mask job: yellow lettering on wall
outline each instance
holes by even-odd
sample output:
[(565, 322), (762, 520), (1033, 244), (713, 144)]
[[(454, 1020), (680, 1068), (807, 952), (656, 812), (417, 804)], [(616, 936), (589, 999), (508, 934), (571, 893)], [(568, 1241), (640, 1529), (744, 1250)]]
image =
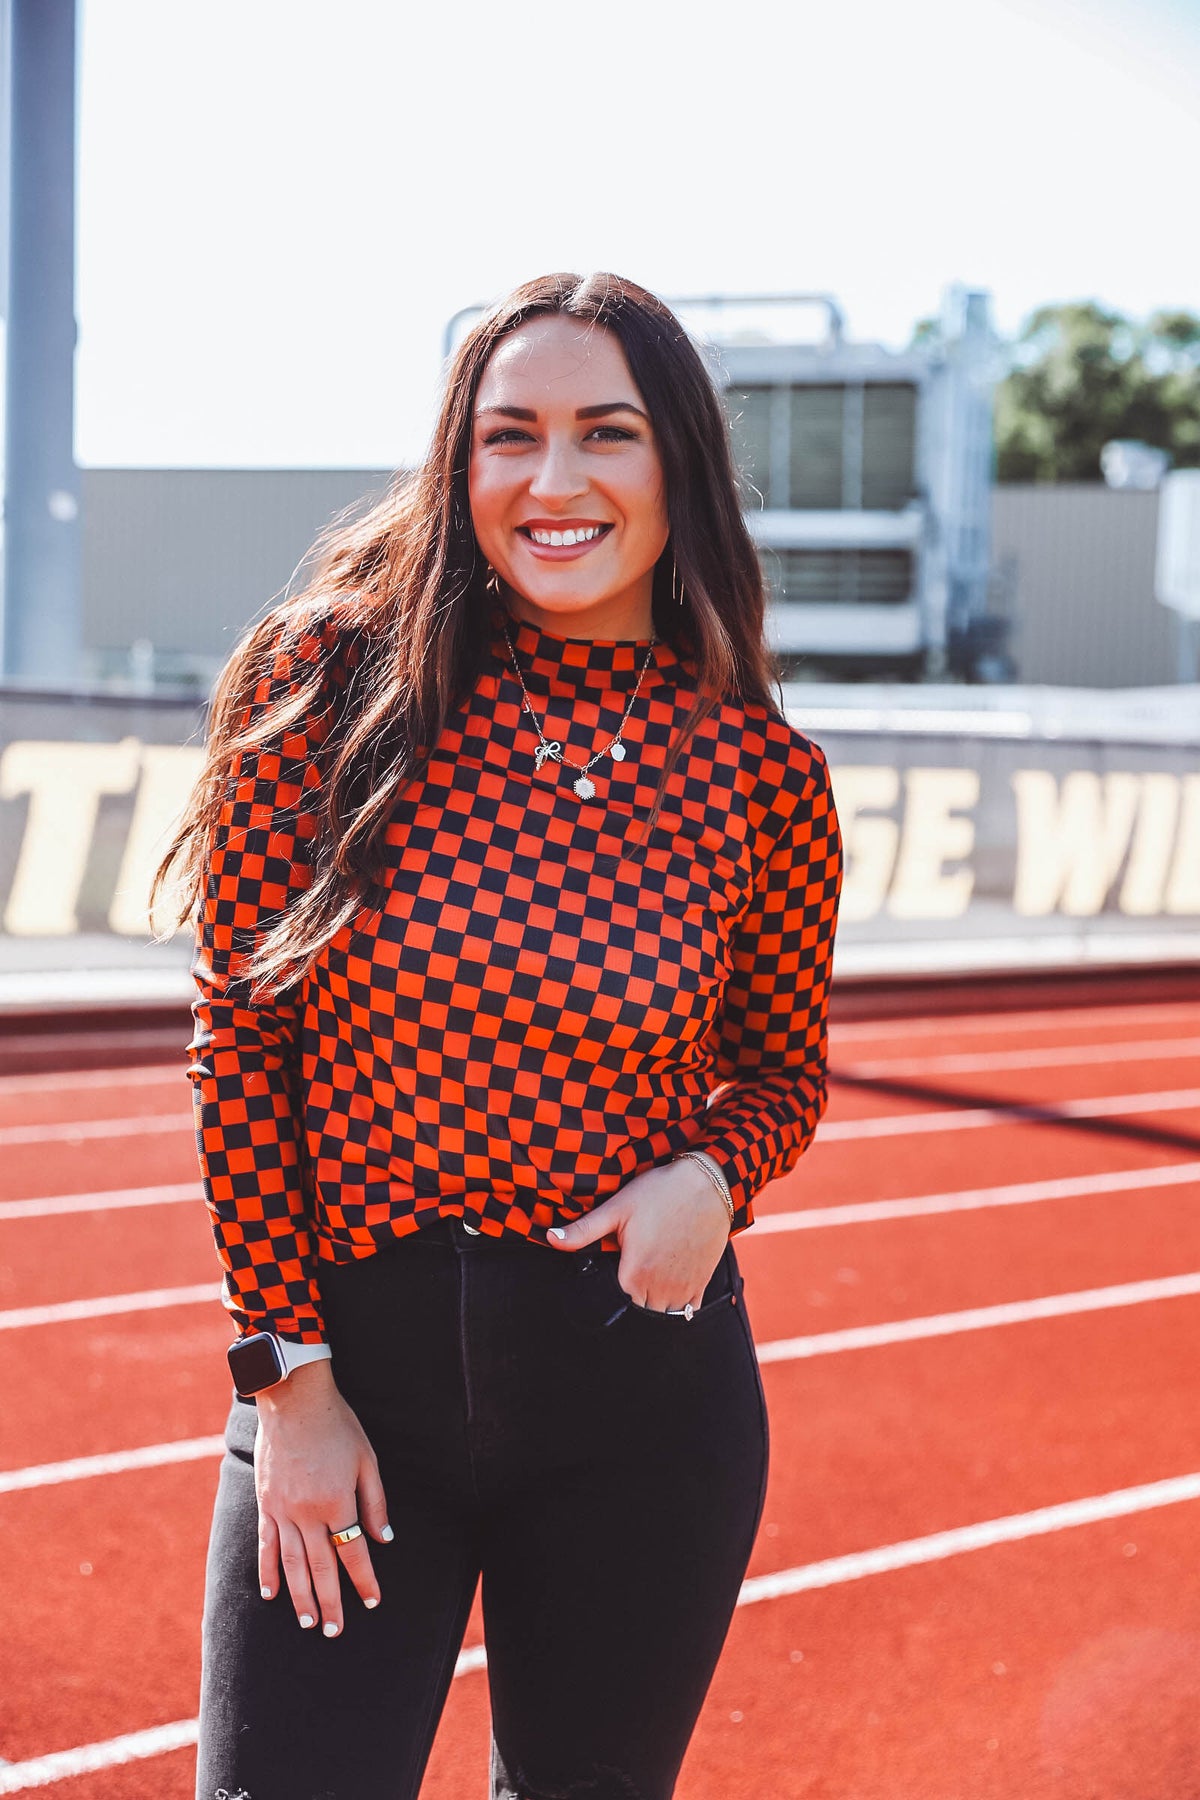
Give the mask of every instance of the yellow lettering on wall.
[(0, 797), (9, 798), (29, 794), (28, 816), (4, 919), (4, 928), (13, 935), (38, 936), (68, 935), (78, 930), (76, 911), (101, 795), (127, 793), (137, 780), (141, 743), (129, 736), (116, 743), (13, 741), (0, 759)]
[(1058, 909), (1072, 916), (1092, 916), (1100, 911), (1129, 845), (1140, 796), (1141, 779), (1136, 773), (1108, 772), (1102, 777), (1090, 770), (1073, 770), (1064, 777), (1060, 791), (1055, 775), (1043, 769), (1016, 770), (1011, 777), (1017, 801), (1017, 862), (1013, 904), (1018, 915), (1043, 916)]
[(1120, 891), (1118, 905), (1123, 914), (1156, 915), (1162, 911), (1164, 890), (1170, 863), (1179, 806), (1179, 779), (1168, 771), (1150, 771), (1141, 776), (1141, 794), (1126, 873)]
[(895, 861), (900, 828), (894, 819), (884, 816), (870, 816), (866, 809), (885, 809), (894, 805), (899, 793), (899, 775), (894, 767), (852, 765), (836, 768), (830, 765), (830, 779), (843, 842), (845, 868), (839, 910), (839, 918), (860, 921), (874, 917), (884, 904)]
[[(141, 778), (108, 919), (110, 930), (127, 935), (147, 935), (151, 928), (148, 907), (149, 883), (165, 851), (202, 766), (204, 755), (203, 747), (148, 745), (142, 751)], [(161, 917), (156, 922), (161, 927), (168, 921)]]
[(1169, 914), (1200, 914), (1200, 773), (1189, 773), (1183, 779), (1179, 823), (1173, 863), (1167, 883), (1163, 909)]
[(974, 884), (974, 871), (969, 865), (947, 874), (944, 864), (971, 857), (976, 832), (973, 818), (963, 815), (979, 803), (980, 773), (974, 768), (912, 768), (906, 770), (906, 801), (894, 882), (886, 904), (890, 916), (907, 919), (942, 919), (961, 916), (968, 908)]

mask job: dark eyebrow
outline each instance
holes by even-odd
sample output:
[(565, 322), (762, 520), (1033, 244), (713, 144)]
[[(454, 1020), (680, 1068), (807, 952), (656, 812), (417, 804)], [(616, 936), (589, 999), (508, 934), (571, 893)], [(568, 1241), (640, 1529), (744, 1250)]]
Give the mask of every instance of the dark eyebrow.
[(615, 412), (624, 411), (632, 412), (649, 423), (647, 415), (639, 408), (628, 402), (616, 402), (597, 405), (577, 410), (576, 417), (581, 421), (599, 418)]
[[(631, 412), (650, 423), (648, 416), (631, 402), (613, 402), (595, 405), (577, 410), (576, 418), (581, 421), (593, 420), (621, 411)], [(475, 414), (476, 418), (497, 415), (526, 422), (537, 422), (537, 410), (515, 406), (495, 406), (481, 409)]]

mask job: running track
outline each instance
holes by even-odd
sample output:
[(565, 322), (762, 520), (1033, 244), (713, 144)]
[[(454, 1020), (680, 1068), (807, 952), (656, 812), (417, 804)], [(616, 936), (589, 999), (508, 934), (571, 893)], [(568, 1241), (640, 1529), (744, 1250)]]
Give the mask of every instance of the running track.
[[(687, 1800), (1200, 1800), (1200, 1421), (1195, 1378), (1200, 1299), (1200, 1002), (1193, 984), (1121, 1004), (1100, 983), (1065, 1007), (849, 1019), (833, 1027), (831, 1102), (815, 1144), (793, 1174), (760, 1196), (757, 1225), (737, 1241), (772, 1420), (771, 1478), (763, 1522), (735, 1623), (678, 1787)], [(71, 1800), (191, 1800), (202, 1563), (228, 1391), (213, 1252), (199, 1196), (181, 1052), (163, 1051), (160, 1024), (132, 1065), (0, 1077), (0, 1795), (39, 1790)], [(475, 1610), (421, 1800), (463, 1800), (486, 1790), (487, 1676)], [(138, 1056), (131, 1037), (110, 1060)]]

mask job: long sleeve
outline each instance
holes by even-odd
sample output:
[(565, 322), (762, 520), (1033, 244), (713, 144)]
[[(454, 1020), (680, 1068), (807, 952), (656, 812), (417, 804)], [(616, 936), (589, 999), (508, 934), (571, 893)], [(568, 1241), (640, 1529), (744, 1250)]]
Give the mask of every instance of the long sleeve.
[[(193, 1112), (203, 1189), (224, 1276), (222, 1298), (240, 1333), (265, 1329), (302, 1344), (323, 1342), (312, 1223), (305, 1193), (297, 1048), (298, 1010), (293, 992), (279, 991), (267, 1003), (253, 999), (244, 971), (247, 955), (278, 915), (312, 880), (312, 852), (317, 833), (316, 799), (321, 780), (314, 755), (326, 732), (334, 689), (327, 671), (320, 706), (279, 739), (237, 754), (231, 765), (223, 805), (209, 842), (205, 896), (197, 914), (191, 971), (196, 987), (187, 1074), (193, 1085)], [(300, 662), (322, 660), (332, 646), (314, 627), (289, 651), (280, 650), (240, 722), (244, 725), (293, 689)]]
[(722, 1085), (710, 1108), (705, 1130), (692, 1147), (708, 1151), (722, 1166), (735, 1203), (733, 1234), (753, 1224), (753, 1196), (762, 1186), (790, 1170), (811, 1141), (826, 1105), (827, 1016), (833, 949), (843, 865), (841, 837), (826, 760), (815, 744), (815, 770), (793, 817), (759, 874), (754, 893), (739, 923), (718, 1031), (716, 1066)]

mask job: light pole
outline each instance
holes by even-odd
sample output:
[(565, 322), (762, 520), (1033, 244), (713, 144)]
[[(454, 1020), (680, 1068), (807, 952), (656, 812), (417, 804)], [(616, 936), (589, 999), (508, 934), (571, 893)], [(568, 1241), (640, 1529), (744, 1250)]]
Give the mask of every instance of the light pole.
[(6, 328), (3, 676), (21, 682), (64, 683), (78, 678), (82, 619), (80, 479), (74, 460), (76, 97), (76, 0), (8, 0), (8, 135), (9, 169)]

